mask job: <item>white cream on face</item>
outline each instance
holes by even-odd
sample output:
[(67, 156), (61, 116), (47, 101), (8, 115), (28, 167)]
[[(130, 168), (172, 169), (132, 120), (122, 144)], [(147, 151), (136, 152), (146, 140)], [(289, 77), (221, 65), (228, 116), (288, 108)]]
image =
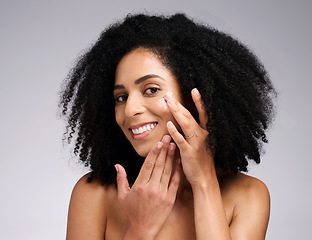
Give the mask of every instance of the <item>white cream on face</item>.
[(164, 110), (168, 109), (167, 108), (167, 104), (164, 98), (161, 98), (159, 101), (163, 107)]

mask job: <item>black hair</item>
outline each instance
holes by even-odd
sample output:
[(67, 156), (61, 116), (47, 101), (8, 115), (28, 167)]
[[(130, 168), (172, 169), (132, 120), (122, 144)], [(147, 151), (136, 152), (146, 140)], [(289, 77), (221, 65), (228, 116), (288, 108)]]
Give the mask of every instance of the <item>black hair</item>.
[(116, 177), (115, 164), (120, 163), (126, 168), (129, 182), (134, 183), (144, 159), (137, 154), (115, 121), (113, 90), (116, 66), (124, 55), (139, 47), (145, 48), (157, 55), (162, 62), (176, 77), (187, 100), (191, 101), (190, 91), (196, 87), (201, 94), (209, 119), (207, 124), (208, 136), (206, 141), (209, 147), (215, 155), (215, 164), (223, 169), (234, 172), (247, 171), (248, 160), (252, 160), (259, 164), (262, 151), (262, 144), (267, 142), (266, 132), (274, 116), (274, 108), (273, 101), (276, 93), (265, 69), (255, 55), (245, 46), (231, 36), (204, 24), (196, 23), (183, 14), (177, 14), (170, 16), (138, 14), (139, 15), (128, 15), (122, 22), (118, 22), (105, 29), (96, 42), (79, 60), (68, 76), (61, 94), (60, 105), (63, 115), (67, 116), (68, 126), (64, 136), (69, 142), (74, 139), (74, 152), (86, 166), (90, 166), (93, 176), (98, 178), (104, 183), (114, 183)]

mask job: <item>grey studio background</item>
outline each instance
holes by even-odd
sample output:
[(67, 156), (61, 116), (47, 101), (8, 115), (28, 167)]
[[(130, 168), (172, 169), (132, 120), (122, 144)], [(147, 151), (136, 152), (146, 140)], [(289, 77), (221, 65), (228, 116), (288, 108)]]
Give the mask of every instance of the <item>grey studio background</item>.
[(128, 12), (135, 13), (145, 11), (152, 11), (156, 13), (172, 13), (181, 11), (192, 17), (232, 34), (253, 49), (267, 68), (279, 93), (277, 104), (278, 112), (275, 123), (271, 129), (265, 154), (260, 165), (251, 165), (249, 174), (262, 179), (271, 191), (271, 217), (266, 239), (275, 240), (312, 239), (312, 227), (311, 158), (312, 115), (311, 110), (312, 96), (311, 69), (312, 49), (311, 44), (312, 2), (308, 0), (279, 1), (275, 0), (249, 1), (240, 0), (232, 1), (213, 0), (191, 1), (183, 0), (133, 1), (79, 1), (75, 0), (61, 1), (28, 0), (23, 1), (9, 0), (0, 2), (1, 35), (0, 40), (0, 64), (1, 68), (0, 105), (1, 112), (0, 127), (0, 180), (1, 184), (0, 199), (0, 239), (65, 239), (67, 212), (71, 191), (75, 183), (86, 171), (69, 154), (69, 148), (64, 148), (61, 141), (65, 123), (57, 118), (58, 93), (62, 81), (81, 52), (92, 44), (106, 26), (112, 22), (123, 18)]

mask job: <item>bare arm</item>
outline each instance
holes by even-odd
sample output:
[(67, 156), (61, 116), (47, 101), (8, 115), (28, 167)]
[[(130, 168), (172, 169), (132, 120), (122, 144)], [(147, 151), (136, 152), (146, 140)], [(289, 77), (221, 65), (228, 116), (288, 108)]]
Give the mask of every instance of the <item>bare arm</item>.
[(222, 201), (219, 185), (217, 180), (210, 180), (209, 183), (200, 185), (192, 187), (193, 191), (194, 199), (194, 211), (196, 231), (196, 239), (200, 240), (209, 238), (210, 239), (231, 239), (230, 229), (227, 222), (225, 213)]
[(206, 186), (202, 185), (196, 189), (193, 188), (194, 198), (195, 220), (197, 236), (197, 239), (205, 239), (207, 235), (213, 239), (253, 240), (264, 240), (265, 238), (270, 212), (270, 200), (269, 193), (265, 185), (257, 179), (249, 177), (245, 177), (247, 180), (238, 181), (239, 187), (235, 187), (231, 194), (234, 196), (236, 202), (232, 220), (230, 226), (227, 224), (219, 187), (217, 183), (214, 187), (212, 183)]
[(87, 183), (88, 175), (84, 175), (77, 183), (73, 190), (70, 202), (69, 208), (67, 229), (67, 233), (66, 240), (83, 240), (87, 239), (102, 240), (104, 239), (105, 228), (106, 224), (105, 197), (105, 191), (102, 185), (94, 181), (91, 183)]
[(269, 220), (270, 212), (270, 199), (269, 192), (267, 188), (264, 183), (259, 180), (254, 178), (248, 177), (249, 178), (248, 182), (243, 184), (244, 187), (241, 196), (240, 200), (240, 204), (235, 207), (233, 219), (230, 226), (230, 230), (232, 239), (237, 239), (246, 240), (250, 239), (255, 240), (264, 240)]
[[(234, 193), (241, 196), (236, 200), (238, 204), (235, 213), (235, 217), (232, 222), (231, 226), (228, 225), (214, 163), (214, 157), (204, 142), (208, 134), (206, 127), (206, 123), (208, 118), (199, 93), (196, 89), (192, 91), (192, 96), (199, 114), (200, 123), (198, 124), (189, 112), (180, 103), (175, 100), (171, 94), (167, 94), (165, 98), (171, 112), (182, 129), (184, 135), (189, 137), (184, 137), (170, 121), (167, 125), (170, 134), (176, 143), (180, 151), (183, 170), (192, 187), (194, 199), (194, 210), (196, 237), (197, 240), (215, 239), (240, 239), (264, 239), (266, 229), (268, 221), (269, 209), (269, 196), (264, 187), (242, 193)], [(262, 207), (262, 201), (267, 203)], [(251, 195), (250, 192), (256, 192)]]

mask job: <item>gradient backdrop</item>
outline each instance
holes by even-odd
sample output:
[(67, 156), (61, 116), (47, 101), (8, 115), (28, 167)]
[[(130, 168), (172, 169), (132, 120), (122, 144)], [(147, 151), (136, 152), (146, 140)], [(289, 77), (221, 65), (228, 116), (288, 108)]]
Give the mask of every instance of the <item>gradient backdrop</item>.
[(69, 153), (69, 148), (64, 148), (61, 141), (64, 123), (57, 118), (58, 93), (62, 81), (81, 52), (90, 46), (109, 23), (122, 18), (128, 13), (147, 11), (158, 13), (173, 13), (181, 11), (194, 18), (212, 25), (233, 35), (249, 46), (259, 57), (267, 68), (279, 93), (277, 104), (279, 111), (269, 136), (269, 144), (259, 166), (251, 165), (249, 174), (261, 179), (270, 187), (272, 208), (267, 240), (277, 240), (312, 239), (312, 230), (311, 155), (312, 114), (311, 110), (312, 96), (311, 69), (312, 49), (311, 45), (312, 1), (306, 0), (264, 0), (260, 1), (248, 0), (225, 1), (221, 0), (206, 1), (166, 0), (150, 1), (94, 1), (70, 0), (66, 1), (22, 0), (0, 0), (0, 64), (1, 68), (0, 103), (0, 180), (1, 184), (0, 199), (0, 239), (52, 240), (65, 238), (68, 205), (72, 188), (75, 183), (86, 170), (76, 163)]

